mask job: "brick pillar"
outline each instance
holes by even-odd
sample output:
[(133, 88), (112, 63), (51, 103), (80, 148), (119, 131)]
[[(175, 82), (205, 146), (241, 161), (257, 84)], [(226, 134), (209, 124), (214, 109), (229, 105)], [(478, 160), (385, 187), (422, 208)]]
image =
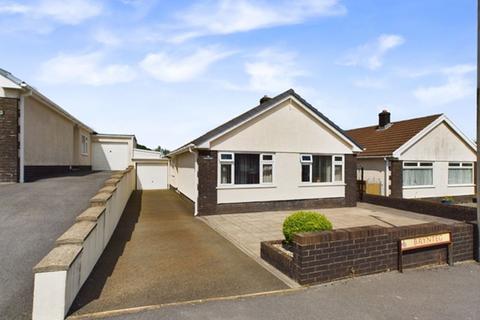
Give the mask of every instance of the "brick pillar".
[(391, 192), (391, 197), (398, 198), (402, 198), (403, 196), (403, 162), (398, 160), (391, 160), (390, 163), (390, 183), (389, 187)]
[(19, 160), (18, 153), (19, 143), (18, 138), (19, 132), (18, 121), (19, 115), (18, 100), (13, 98), (0, 98), (0, 182), (18, 182), (19, 178)]
[(199, 215), (215, 214), (217, 206), (217, 157), (217, 151), (203, 150), (199, 150), (197, 162), (198, 162), (198, 203), (197, 207)]
[(346, 183), (345, 192), (345, 206), (352, 206), (350, 207), (356, 206), (358, 190), (357, 189), (356, 173), (357, 167), (357, 159), (356, 155), (350, 154), (345, 156), (345, 185)]

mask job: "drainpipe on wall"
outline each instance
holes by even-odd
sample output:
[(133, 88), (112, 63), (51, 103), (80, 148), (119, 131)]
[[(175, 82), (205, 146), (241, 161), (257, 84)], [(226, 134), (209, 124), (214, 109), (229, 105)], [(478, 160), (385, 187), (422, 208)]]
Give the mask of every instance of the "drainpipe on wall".
[(195, 182), (193, 183), (195, 184), (196, 196), (195, 194), (196, 201), (194, 201), (194, 216), (197, 216), (198, 214), (198, 153), (192, 150), (194, 149), (190, 146), (188, 149), (188, 152), (193, 154), (194, 156), (194, 178)]
[(389, 174), (389, 161), (385, 156), (384, 159), (384, 196), (388, 196), (388, 188), (389, 178), (388, 180)]
[(19, 153), (19, 182), (23, 184), (25, 179), (24, 175), (24, 171), (25, 159), (24, 160), (25, 152), (25, 125), (24, 127), (25, 119), (25, 98), (31, 96), (33, 91), (26, 86), (28, 85), (22, 84), (22, 86), (26, 92), (20, 94), (20, 109), (19, 126), (20, 130), (19, 135), (19, 146), (20, 144)]

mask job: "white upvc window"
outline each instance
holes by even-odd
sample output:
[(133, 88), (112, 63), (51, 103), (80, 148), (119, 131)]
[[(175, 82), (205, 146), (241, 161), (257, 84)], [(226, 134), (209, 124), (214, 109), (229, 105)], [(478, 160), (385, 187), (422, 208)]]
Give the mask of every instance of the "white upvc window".
[(423, 186), (427, 187), (433, 186), (433, 162), (403, 162), (403, 186), (408, 187), (412, 187), (414, 186), (419, 187)]
[(225, 185), (229, 185), (233, 184), (234, 178), (234, 164), (235, 166), (234, 159), (234, 153), (220, 153), (219, 155), (220, 183), (220, 184)]
[(85, 135), (81, 135), (81, 153), (84, 155), (88, 155), (89, 151), (89, 144), (88, 137)]
[(274, 154), (268, 153), (243, 153), (221, 152), (219, 155), (219, 185), (263, 185), (273, 184), (274, 180), (274, 164), (275, 158)]
[(344, 181), (344, 155), (324, 155), (304, 154), (300, 154), (301, 170), (301, 183), (339, 183)]
[(474, 183), (473, 163), (469, 162), (450, 162), (448, 168), (448, 185), (470, 185)]

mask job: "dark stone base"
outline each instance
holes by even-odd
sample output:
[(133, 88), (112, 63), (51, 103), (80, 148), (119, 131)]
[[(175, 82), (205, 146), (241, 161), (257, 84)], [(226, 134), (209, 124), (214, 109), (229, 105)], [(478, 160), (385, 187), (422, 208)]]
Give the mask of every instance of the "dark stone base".
[[(449, 196), (447, 197), (453, 199), (453, 202), (454, 204), (459, 203), (468, 203), (475, 202), (476, 200), (476, 196), (473, 194), (469, 195), (455, 196)], [(430, 197), (426, 198), (419, 198), (419, 199), (427, 201), (438, 202), (436, 203), (441, 203), (443, 199), (447, 198), (445, 197)]]
[(35, 181), (39, 179), (57, 176), (69, 175), (77, 173), (81, 173), (90, 172), (93, 168), (90, 166), (24, 166), (24, 182), (30, 182)]
[(264, 211), (282, 211), (295, 210), (310, 209), (331, 208), (355, 206), (356, 202), (353, 204), (348, 203), (345, 198), (326, 198), (322, 199), (314, 199), (292, 200), (273, 201), (255, 202), (234, 203), (222, 204), (218, 204), (213, 208), (216, 210), (204, 211), (199, 211), (199, 215), (229, 214), (234, 213), (263, 212)]

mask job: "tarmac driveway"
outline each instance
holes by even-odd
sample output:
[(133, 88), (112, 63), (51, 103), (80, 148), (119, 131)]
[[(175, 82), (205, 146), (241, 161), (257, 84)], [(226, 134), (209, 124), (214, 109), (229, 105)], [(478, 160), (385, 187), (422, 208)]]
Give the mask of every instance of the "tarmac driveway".
[(117, 228), (103, 254), (72, 305), (71, 312), (75, 315), (175, 302), (236, 295), (285, 289), (286, 285), (200, 220), (194, 217), (186, 203), (174, 191), (137, 191), (130, 199)]
[(110, 175), (107, 171), (73, 176), (50, 178), (24, 184), (0, 184), (0, 319), (30, 319), (33, 299), (33, 275), (32, 268), (53, 248), (54, 242), (74, 221), (76, 216), (84, 210), (89, 205), (88, 201)]

